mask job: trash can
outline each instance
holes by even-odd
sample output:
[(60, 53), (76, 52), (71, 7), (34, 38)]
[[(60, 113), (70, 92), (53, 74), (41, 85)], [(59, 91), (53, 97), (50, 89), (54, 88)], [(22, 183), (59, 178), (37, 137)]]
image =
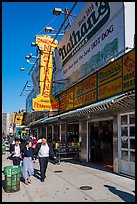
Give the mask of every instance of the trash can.
[(6, 154), (6, 146), (4, 142), (2, 145), (2, 153), (3, 155)]
[(5, 183), (5, 191), (8, 192), (16, 192), (20, 190), (20, 178), (21, 170), (21, 166), (8, 166), (4, 167)]

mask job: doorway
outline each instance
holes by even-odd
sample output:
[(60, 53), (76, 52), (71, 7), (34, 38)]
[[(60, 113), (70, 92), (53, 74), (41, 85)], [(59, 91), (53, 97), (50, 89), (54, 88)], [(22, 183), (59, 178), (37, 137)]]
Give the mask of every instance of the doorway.
[(103, 166), (107, 168), (113, 169), (113, 120), (107, 120), (105, 121), (101, 121), (93, 122), (89, 123), (89, 158), (89, 162), (97, 164)]
[(118, 119), (119, 129), (119, 153), (119, 172), (122, 173), (127, 174), (127, 175), (135, 177), (135, 113), (133, 112), (129, 113), (126, 113), (119, 115), (119, 121)]

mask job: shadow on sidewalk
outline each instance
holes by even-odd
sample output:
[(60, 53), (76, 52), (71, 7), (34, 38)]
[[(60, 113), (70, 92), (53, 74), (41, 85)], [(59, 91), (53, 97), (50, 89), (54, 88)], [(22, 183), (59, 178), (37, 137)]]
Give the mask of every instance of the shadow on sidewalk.
[(107, 172), (112, 174), (116, 174), (117, 173), (113, 172), (113, 170), (109, 168), (107, 168), (97, 163), (96, 164), (94, 163), (88, 163), (83, 161), (71, 159), (62, 158), (61, 161), (62, 162), (70, 163), (79, 165), (88, 167), (99, 170)]
[(119, 190), (116, 189), (116, 187), (108, 185), (104, 185), (107, 189), (108, 187), (108, 191), (109, 190), (114, 194), (115, 194), (120, 197), (123, 201), (128, 202), (135, 202), (135, 196), (129, 193)]
[(135, 177), (124, 174), (119, 174), (113, 171), (113, 168), (108, 168), (104, 166), (103, 166), (99, 163), (95, 162), (97, 163), (88, 163), (84, 161), (73, 159), (75, 158), (67, 158), (63, 157), (62, 159), (61, 157), (61, 162), (70, 163), (83, 166), (88, 167), (92, 169), (100, 170), (114, 175), (121, 176), (134, 180), (135, 180)]
[[(41, 176), (39, 170), (34, 168), (34, 175), (33, 176), (38, 179), (41, 180)], [(21, 182), (25, 183), (24, 182), (25, 180), (24, 179), (21, 174), (20, 181)]]
[(33, 176), (38, 179), (41, 180), (41, 175), (39, 170), (34, 168), (34, 175)]

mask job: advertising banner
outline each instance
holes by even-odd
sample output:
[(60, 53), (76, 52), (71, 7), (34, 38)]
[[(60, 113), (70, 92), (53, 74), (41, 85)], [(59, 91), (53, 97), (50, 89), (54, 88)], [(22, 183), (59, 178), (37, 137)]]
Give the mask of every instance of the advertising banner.
[(83, 81), (83, 93), (86, 93), (96, 88), (96, 74), (93, 74), (93, 75), (84, 80)]
[(126, 91), (134, 88), (135, 86), (135, 52), (134, 50), (130, 52), (123, 57), (123, 87), (124, 91)]
[(39, 111), (51, 111), (58, 110), (58, 102), (54, 97), (52, 94), (52, 53), (54, 49), (57, 45), (57, 41), (54, 41), (54, 44), (52, 43), (53, 39), (49, 36), (41, 35), (43, 36), (36, 36), (36, 42), (39, 47), (41, 51), (40, 70), (40, 94), (34, 99), (33, 100), (33, 109)]
[[(61, 113), (62, 112), (89, 104), (91, 104), (111, 97), (128, 91), (129, 90), (133, 90), (135, 87), (135, 50), (132, 50), (116, 60), (105, 66), (100, 70), (83, 80), (79, 83), (75, 85), (70, 89), (64, 92), (63, 93), (59, 98), (60, 102), (61, 101), (59, 109)], [(65, 105), (66, 102), (66, 107)]]
[(73, 102), (74, 92), (72, 87), (71, 89), (67, 90), (66, 99), (66, 110), (69, 110), (73, 108)]
[(64, 112), (66, 109), (66, 92), (62, 94), (61, 95), (59, 99), (59, 106), (60, 112)]
[(88, 73), (94, 73), (97, 69), (101, 69), (106, 63), (107, 65), (107, 59), (113, 56), (119, 52), (124, 49), (125, 45), (124, 30), (124, 6), (123, 2), (86, 2), (85, 5), (75, 20), (58, 45), (55, 53), (55, 57), (57, 76), (59, 81), (59, 71), (61, 77), (70, 79), (68, 86), (73, 83), (82, 78)]
[(119, 78), (115, 80), (111, 81), (108, 83), (99, 87), (98, 90), (98, 99), (104, 99), (110, 97), (108, 96), (112, 96), (122, 92), (122, 77)]
[(83, 85), (81, 81), (80, 83), (74, 86), (74, 98), (78, 97), (79, 96), (83, 93)]
[(98, 82), (98, 86), (108, 83), (109, 81), (113, 81), (115, 79), (119, 77), (122, 77), (122, 58), (121, 58), (117, 60), (107, 66), (99, 71), (98, 70), (97, 76)]
[(79, 97), (74, 99), (74, 108), (85, 105), (89, 103), (97, 101), (96, 100), (96, 90), (92, 91)]
[(17, 125), (22, 125), (23, 119), (24, 112), (23, 114), (23, 112), (17, 113), (18, 112), (14, 113), (14, 119), (13, 123)]
[(12, 117), (13, 124), (15, 124), (15, 120), (16, 112), (13, 112)]

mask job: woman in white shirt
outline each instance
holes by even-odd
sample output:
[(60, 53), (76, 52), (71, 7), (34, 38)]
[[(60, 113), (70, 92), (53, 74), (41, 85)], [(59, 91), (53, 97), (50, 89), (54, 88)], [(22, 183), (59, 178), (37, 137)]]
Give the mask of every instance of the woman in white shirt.
[(10, 152), (11, 152), (13, 161), (13, 165), (20, 165), (21, 156), (21, 152), (22, 148), (20, 143), (19, 145), (19, 139), (17, 138), (15, 138), (15, 144), (12, 144)]

